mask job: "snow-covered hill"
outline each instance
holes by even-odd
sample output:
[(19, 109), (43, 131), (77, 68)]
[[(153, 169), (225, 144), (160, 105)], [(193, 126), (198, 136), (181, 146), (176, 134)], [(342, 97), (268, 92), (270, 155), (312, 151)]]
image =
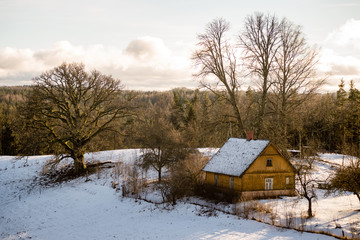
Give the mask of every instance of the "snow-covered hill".
[[(80, 178), (49, 187), (42, 187), (34, 185), (34, 179), (38, 178), (44, 163), (52, 156), (33, 156), (26, 159), (19, 159), (7, 156), (0, 156), (0, 239), (6, 240), (15, 239), (300, 239), (333, 239), (330, 237), (318, 234), (302, 233), (292, 230), (286, 230), (254, 221), (241, 219), (233, 215), (217, 212), (216, 216), (208, 217), (203, 214), (202, 207), (188, 203), (180, 202), (174, 207), (163, 204), (158, 205), (130, 198), (123, 198), (120, 192), (114, 190), (111, 185), (113, 178), (111, 169), (90, 176), (90, 181), (85, 181), (85, 177)], [(341, 225), (343, 221), (354, 221), (360, 218), (359, 212), (353, 211), (359, 208), (359, 204), (351, 195), (337, 198), (320, 198), (315, 207), (316, 217), (313, 224), (323, 225), (330, 224), (335, 218)], [(132, 163), (140, 153), (140, 150), (116, 150), (85, 155), (87, 160), (107, 160)], [(340, 205), (336, 204), (332, 199), (340, 200)], [(268, 204), (275, 204), (275, 200), (266, 202)], [(293, 197), (283, 201), (294, 201)], [(282, 208), (278, 204), (278, 209)]]

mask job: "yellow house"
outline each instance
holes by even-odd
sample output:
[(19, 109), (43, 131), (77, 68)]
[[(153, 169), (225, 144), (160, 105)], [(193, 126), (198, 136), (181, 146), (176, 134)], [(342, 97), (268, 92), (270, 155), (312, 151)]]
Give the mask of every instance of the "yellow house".
[(231, 190), (235, 191), (245, 198), (255, 198), (270, 197), (284, 195), (294, 195), (295, 191), (295, 169), (286, 157), (284, 157), (276, 146), (268, 140), (261, 140), (230, 138), (219, 150), (202, 170), (206, 173), (205, 182), (207, 185), (211, 185), (223, 190)]

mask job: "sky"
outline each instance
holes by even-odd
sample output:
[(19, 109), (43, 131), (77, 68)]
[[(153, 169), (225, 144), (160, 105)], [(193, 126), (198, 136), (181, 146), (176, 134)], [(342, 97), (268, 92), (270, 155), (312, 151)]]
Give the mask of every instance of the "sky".
[[(238, 0), (184, 0), (180, 1), (162, 0), (60, 0), (0, 0), (0, 86), (25, 85), (32, 84), (32, 78), (65, 62), (83, 62), (88, 70), (96, 69), (105, 74), (110, 74), (115, 78), (120, 79), (127, 89), (144, 90), (166, 90), (178, 87), (196, 88), (200, 85), (192, 75), (195, 71), (191, 61), (191, 54), (196, 49), (197, 35), (203, 33), (207, 24), (215, 18), (223, 18), (231, 23), (230, 37), (235, 38), (241, 31), (246, 17), (257, 12), (275, 14), (280, 18), (285, 17), (301, 27), (309, 46), (319, 48), (319, 76), (327, 76), (327, 83), (321, 88), (325, 92), (336, 91), (342, 78), (348, 86), (350, 80), (354, 81), (356, 86), (360, 89), (360, 0), (254, 0), (250, 1)], [(252, 82), (243, 82), (244, 86), (252, 85)]]

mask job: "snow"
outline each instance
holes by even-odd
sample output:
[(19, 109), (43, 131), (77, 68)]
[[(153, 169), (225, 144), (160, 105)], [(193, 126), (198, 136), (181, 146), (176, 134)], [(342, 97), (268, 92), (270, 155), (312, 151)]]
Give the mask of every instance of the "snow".
[[(354, 233), (358, 237), (360, 237), (360, 203), (356, 196), (351, 193), (346, 193), (340, 196), (334, 195), (327, 196), (324, 190), (317, 189), (316, 191), (318, 198), (313, 201), (313, 210), (315, 217), (306, 221), (304, 229), (330, 232), (339, 236), (345, 235), (351, 238)], [(339, 154), (322, 153), (317, 155), (319, 155), (314, 164), (314, 174), (316, 179), (320, 182), (325, 182), (331, 177), (332, 177), (337, 167), (342, 164), (349, 165), (354, 158), (350, 156)], [(307, 212), (308, 202), (304, 199), (299, 199), (296, 197), (288, 197), (278, 200), (261, 200), (262, 203), (270, 205), (274, 210), (283, 223), (287, 215), (290, 211), (299, 223), (301, 215), (305, 216)]]
[(267, 140), (252, 140), (248, 141), (245, 139), (234, 138), (230, 138), (212, 158), (209, 162), (203, 169), (205, 171), (234, 176), (240, 176), (250, 165), (258, 156), (268, 145), (271, 142)]
[(341, 154), (327, 153), (321, 153), (320, 155), (319, 153), (319, 158), (325, 162), (329, 163), (331, 165), (348, 165), (357, 158), (354, 158), (356, 157)]
[[(203, 207), (185, 201), (179, 201), (177, 205), (155, 204), (122, 196), (121, 191), (117, 191), (110, 186), (113, 179), (113, 169), (105, 169), (100, 173), (89, 176), (90, 182), (83, 177), (56, 185), (46, 187), (34, 186), (34, 179), (38, 177), (43, 168), (43, 164), (52, 156), (33, 156), (26, 159), (18, 159), (8, 156), (0, 156), (0, 239), (4, 240), (17, 239), (141, 239), (305, 239), (334, 239), (327, 236), (282, 229), (266, 224), (240, 218), (217, 210), (215, 216), (204, 215)], [(353, 210), (360, 206), (350, 195), (330, 198), (320, 198), (315, 206), (316, 216), (312, 224), (325, 226), (336, 217), (339, 224), (359, 220), (360, 214)], [(138, 149), (133, 150), (128, 149), (87, 154), (85, 158), (89, 161), (96, 160), (129, 163), (133, 163), (142, 151)], [(289, 198), (278, 201), (279, 216), (284, 208), (282, 204), (288, 204), (289, 208), (295, 203), (295, 198)], [(275, 200), (264, 200), (266, 204), (275, 204)], [(209, 154), (213, 153), (214, 149), (200, 151)]]

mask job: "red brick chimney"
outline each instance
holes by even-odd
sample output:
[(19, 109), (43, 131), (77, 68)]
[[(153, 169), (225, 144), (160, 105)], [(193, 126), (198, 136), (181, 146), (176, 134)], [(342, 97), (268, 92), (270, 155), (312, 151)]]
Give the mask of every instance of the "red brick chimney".
[(248, 131), (247, 134), (246, 140), (248, 141), (253, 140), (253, 131)]

